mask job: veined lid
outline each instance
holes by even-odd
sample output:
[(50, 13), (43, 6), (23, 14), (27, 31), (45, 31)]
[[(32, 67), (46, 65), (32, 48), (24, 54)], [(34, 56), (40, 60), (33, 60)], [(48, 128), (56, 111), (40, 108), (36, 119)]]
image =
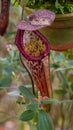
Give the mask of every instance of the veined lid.
[(45, 10), (38, 10), (36, 11), (30, 15), (28, 17), (28, 21), (24, 21), (24, 20), (20, 22), (17, 26), (18, 29), (25, 30), (30, 30), (31, 31), (40, 29), (44, 27), (49, 26), (51, 25), (55, 18), (55, 13), (51, 12), (53, 11)]

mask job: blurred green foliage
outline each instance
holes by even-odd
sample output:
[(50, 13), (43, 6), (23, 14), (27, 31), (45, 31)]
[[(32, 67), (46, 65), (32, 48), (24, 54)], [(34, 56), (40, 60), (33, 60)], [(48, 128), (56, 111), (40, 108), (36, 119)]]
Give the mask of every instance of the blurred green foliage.
[(66, 0), (68, 1), (64, 0), (45, 0), (47, 1), (41, 0), (29, 0), (27, 4), (28, 7), (35, 9), (48, 9), (55, 12), (57, 14), (63, 13), (61, 14), (68, 13), (72, 13), (73, 11), (73, 1), (71, 0)]

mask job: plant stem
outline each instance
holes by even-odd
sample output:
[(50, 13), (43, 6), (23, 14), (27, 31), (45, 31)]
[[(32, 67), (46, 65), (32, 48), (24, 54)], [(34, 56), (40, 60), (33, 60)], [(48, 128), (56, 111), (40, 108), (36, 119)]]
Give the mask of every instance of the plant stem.
[(21, 20), (23, 20), (24, 12), (24, 4), (22, 7), (22, 11)]

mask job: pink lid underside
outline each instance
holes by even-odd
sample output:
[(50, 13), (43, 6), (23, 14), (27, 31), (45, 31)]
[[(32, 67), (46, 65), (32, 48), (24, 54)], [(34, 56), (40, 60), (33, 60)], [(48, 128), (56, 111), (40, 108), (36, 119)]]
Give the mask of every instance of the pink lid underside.
[(17, 26), (18, 29), (25, 30), (34, 31), (32, 30), (37, 30), (44, 27), (43, 25), (41, 26), (40, 24), (39, 26), (33, 25), (29, 22), (23, 21), (21, 21)]

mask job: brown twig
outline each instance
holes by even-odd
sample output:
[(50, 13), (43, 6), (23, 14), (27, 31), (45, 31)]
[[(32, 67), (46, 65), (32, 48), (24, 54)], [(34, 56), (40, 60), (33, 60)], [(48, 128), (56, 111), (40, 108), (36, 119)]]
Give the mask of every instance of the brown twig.
[(10, 0), (1, 0), (1, 7), (0, 20), (0, 35), (3, 35), (5, 32), (7, 28), (9, 20), (9, 12), (10, 4)]

